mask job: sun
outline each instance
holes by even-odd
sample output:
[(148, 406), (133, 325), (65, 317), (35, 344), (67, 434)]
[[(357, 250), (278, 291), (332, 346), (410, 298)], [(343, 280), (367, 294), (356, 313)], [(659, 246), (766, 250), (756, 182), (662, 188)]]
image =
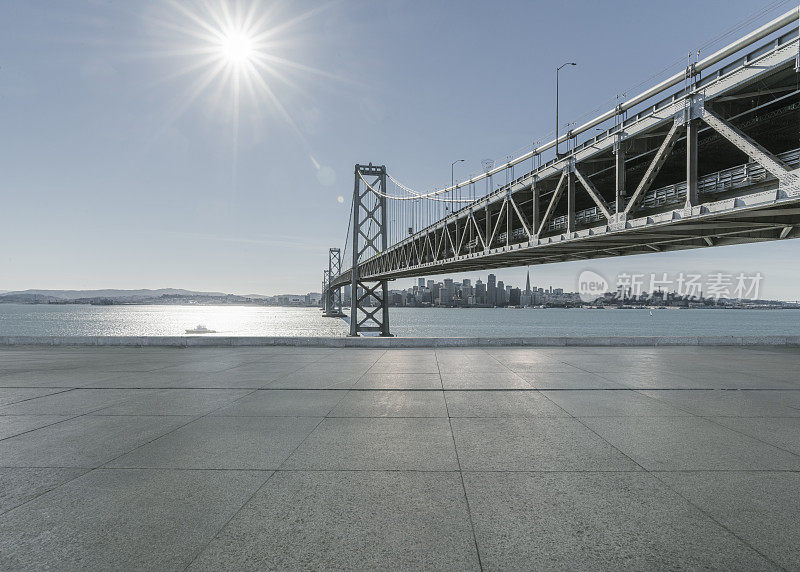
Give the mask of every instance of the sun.
[(244, 32), (231, 32), (224, 35), (220, 43), (220, 54), (228, 64), (236, 66), (253, 62), (256, 55), (253, 39)]
[(154, 57), (168, 60), (172, 70), (164, 79), (181, 85), (182, 89), (174, 98), (163, 124), (170, 125), (194, 105), (203, 104), (207, 111), (203, 116), (230, 130), (232, 172), (235, 179), (241, 125), (245, 126), (251, 139), (256, 130), (265, 127), (266, 121), (275, 120), (283, 122), (309, 151), (309, 159), (324, 180), (331, 178), (314, 158), (303, 130), (293, 117), (293, 112), (313, 104), (315, 90), (308, 89), (310, 82), (323, 87), (332, 82), (350, 84), (348, 80), (327, 69), (320, 69), (293, 59), (292, 55), (313, 53), (312, 31), (318, 31), (320, 14), (335, 7), (338, 2), (324, 2), (304, 11), (296, 11), (294, 5), (278, 0), (175, 0), (156, 4), (148, 20), (152, 27)]

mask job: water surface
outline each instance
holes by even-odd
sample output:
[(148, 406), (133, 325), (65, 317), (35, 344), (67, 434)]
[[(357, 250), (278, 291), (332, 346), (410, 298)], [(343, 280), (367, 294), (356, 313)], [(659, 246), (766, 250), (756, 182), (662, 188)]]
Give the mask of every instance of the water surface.
[[(654, 310), (651, 318), (649, 310), (573, 309), (506, 309), (390, 308), (391, 332), (398, 336), (485, 337), (593, 336), (800, 335), (800, 310)], [(322, 317), (318, 308), (223, 306), (117, 306), (0, 304), (0, 335), (104, 335), (108, 336), (139, 335), (169, 336), (184, 335), (186, 329), (202, 324), (222, 335), (237, 336), (343, 336), (348, 334), (348, 323), (342, 319)]]

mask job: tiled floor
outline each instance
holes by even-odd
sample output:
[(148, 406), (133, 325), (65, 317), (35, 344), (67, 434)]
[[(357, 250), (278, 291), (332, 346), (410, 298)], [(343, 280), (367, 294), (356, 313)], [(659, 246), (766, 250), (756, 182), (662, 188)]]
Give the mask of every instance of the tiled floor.
[(725, 347), (589, 348), (336, 349), (276, 347), (268, 348), (0, 348), (0, 569), (451, 569), (800, 569), (800, 350)]

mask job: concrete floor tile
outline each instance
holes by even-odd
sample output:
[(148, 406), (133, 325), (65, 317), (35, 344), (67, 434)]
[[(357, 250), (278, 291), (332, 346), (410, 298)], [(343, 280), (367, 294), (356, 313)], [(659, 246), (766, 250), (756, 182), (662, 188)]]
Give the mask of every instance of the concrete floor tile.
[(0, 441), (0, 466), (15, 467), (96, 467), (174, 429), (187, 421), (185, 417), (110, 416), (104, 417), (83, 416), (73, 418)]
[(79, 415), (98, 410), (123, 401), (153, 394), (152, 390), (95, 389), (76, 389), (16, 403), (0, 408), (0, 415)]
[(627, 473), (465, 473), (464, 480), (483, 567), (488, 570), (583, 570), (772, 569), (771, 564), (756, 552), (650, 475)]
[(50, 370), (27, 371), (0, 375), (0, 387), (57, 388), (69, 388), (86, 386), (119, 375), (100, 367), (93, 369), (89, 368), (65, 369), (57, 368)]
[(62, 421), (69, 418), (68, 416), (45, 415), (10, 415), (6, 416), (0, 416), (0, 440), (33, 430)]
[(763, 554), (787, 570), (800, 570), (800, 473), (796, 472), (673, 472), (669, 473), (656, 473), (657, 477)]
[(443, 375), (474, 374), (511, 374), (513, 373), (509, 368), (490, 359), (459, 362), (457, 361), (439, 362), (439, 372)]
[(529, 390), (509, 391), (446, 391), (445, 396), (450, 417), (566, 417), (570, 415), (538, 391)]
[(193, 387), (207, 387), (207, 382), (203, 374), (193, 373), (166, 373), (155, 371), (157, 372), (140, 372), (126, 373), (91, 384), (93, 388), (118, 389), (161, 389)]
[(442, 383), (440, 375), (436, 373), (429, 374), (423, 373), (368, 373), (360, 378), (353, 388), (358, 389), (442, 389)]
[(479, 566), (461, 482), (457, 473), (387, 472), (302, 472), (282, 471), (275, 474), (199, 556), (192, 566), (191, 570), (267, 570), (313, 569), (394, 570), (427, 569), (478, 570)]
[(635, 389), (692, 389), (696, 390), (703, 389), (713, 390), (718, 389), (792, 389), (797, 386), (789, 381), (783, 381), (763, 378), (753, 375), (730, 371), (716, 371), (708, 369), (704, 371), (698, 371), (694, 368), (679, 368), (665, 372), (648, 372), (602, 373), (603, 376)]
[(145, 392), (119, 403), (101, 409), (92, 413), (98, 415), (189, 415), (193, 416), (204, 415), (248, 394), (249, 390), (168, 389), (155, 392)]
[(267, 470), (277, 468), (309, 434), (319, 422), (319, 418), (301, 417), (235, 417), (207, 416), (190, 423), (115, 460), (108, 466), (120, 468), (231, 469), (254, 469)]
[(450, 471), (458, 468), (450, 426), (446, 418), (327, 418), (319, 426), (287, 460), (280, 468), (287, 470), (387, 470)]
[(642, 394), (674, 407), (701, 416), (734, 416), (763, 417), (800, 416), (800, 408), (794, 408), (789, 405), (793, 402), (783, 397), (787, 394), (791, 397), (800, 398), (800, 392), (776, 391), (740, 391), (718, 390), (695, 390), (679, 391), (643, 391)]
[(434, 351), (427, 351), (424, 353), (411, 353), (397, 354), (390, 352), (374, 363), (367, 373), (417, 373), (438, 374), (439, 368)]
[(325, 417), (345, 395), (347, 391), (333, 390), (294, 390), (272, 389), (255, 391), (227, 406), (216, 411), (212, 415), (232, 416), (295, 417)]
[(550, 389), (555, 390), (564, 390), (571, 389), (578, 390), (582, 389), (586, 390), (597, 389), (615, 389), (626, 388), (622, 384), (605, 378), (597, 374), (586, 372), (573, 373), (567, 372), (543, 373), (523, 372), (519, 374), (528, 384), (531, 387), (542, 390)]
[(550, 374), (557, 373), (585, 373), (583, 370), (571, 365), (559, 362), (523, 362), (516, 361), (512, 362), (501, 362), (512, 371), (518, 373)]
[(582, 420), (605, 439), (645, 468), (652, 471), (667, 470), (800, 470), (800, 456), (786, 452), (721, 426), (706, 419), (695, 417), (589, 417)]
[(65, 389), (53, 388), (0, 388), (0, 407), (60, 392), (65, 391)]
[(458, 373), (447, 373), (443, 372), (441, 376), (443, 388), (447, 390), (494, 389), (529, 389), (532, 387), (521, 376), (510, 371), (498, 372), (463, 371)]
[(726, 427), (772, 445), (800, 455), (800, 417), (709, 417), (708, 419)]
[(385, 391), (371, 390), (369, 391), (350, 391), (328, 415), (332, 417), (447, 417), (447, 411), (443, 391)]
[(87, 472), (88, 469), (44, 468), (0, 468), (0, 514), (4, 513), (37, 497)]
[(451, 421), (461, 467), (465, 471), (587, 471), (610, 470), (640, 470), (640, 467), (573, 418), (529, 418), (503, 419), (453, 418)]
[(562, 391), (541, 391), (545, 396), (570, 414), (577, 417), (610, 416), (685, 416), (691, 414), (683, 410), (673, 407), (632, 390), (612, 390), (608, 391), (586, 390), (566, 390)]
[(339, 389), (352, 387), (359, 379), (363, 373), (341, 372), (328, 371), (327, 369), (318, 369), (298, 372), (285, 376), (283, 376), (267, 384), (266, 387), (273, 389)]
[(0, 568), (7, 570), (37, 569), (128, 570), (166, 570), (183, 569), (241, 507), (268, 477), (270, 473), (237, 471), (103, 470), (90, 472), (4, 515), (0, 520)]

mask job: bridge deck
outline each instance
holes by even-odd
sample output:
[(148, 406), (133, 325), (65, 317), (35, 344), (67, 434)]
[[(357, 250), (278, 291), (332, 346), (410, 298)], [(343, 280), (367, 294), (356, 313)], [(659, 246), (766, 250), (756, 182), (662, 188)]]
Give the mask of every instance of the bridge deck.
[(2, 349), (0, 362), (0, 569), (224, 569), (348, 568), (551, 569), (800, 568), (800, 381), (800, 350), (783, 348), (515, 348), (419, 350), (276, 348), (183, 349), (127, 348)]

